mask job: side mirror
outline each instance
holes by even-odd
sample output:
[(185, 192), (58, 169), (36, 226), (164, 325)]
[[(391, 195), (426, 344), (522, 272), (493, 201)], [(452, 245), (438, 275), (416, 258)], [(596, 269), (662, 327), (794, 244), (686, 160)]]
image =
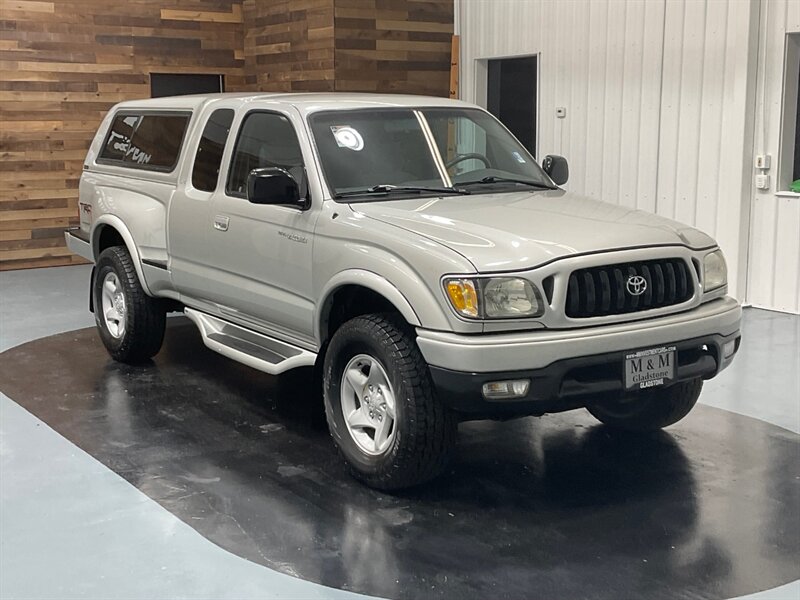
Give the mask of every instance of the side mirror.
[(557, 185), (563, 185), (568, 181), (569, 175), (569, 170), (567, 161), (564, 157), (557, 155), (547, 155), (542, 162), (542, 167), (543, 169)]
[(254, 169), (249, 173), (247, 183), (247, 198), (249, 202), (256, 204), (287, 205), (292, 205), (304, 207), (304, 200), (301, 201), (299, 185), (293, 176), (285, 169), (273, 167)]

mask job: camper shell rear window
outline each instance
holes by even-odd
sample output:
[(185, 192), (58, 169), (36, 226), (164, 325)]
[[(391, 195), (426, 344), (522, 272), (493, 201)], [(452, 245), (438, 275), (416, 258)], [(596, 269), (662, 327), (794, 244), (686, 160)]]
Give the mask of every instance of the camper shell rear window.
[(124, 110), (116, 113), (112, 121), (96, 162), (100, 164), (105, 164), (129, 168), (166, 172), (171, 172), (177, 164), (191, 114), (185, 111), (177, 112), (157, 112)]

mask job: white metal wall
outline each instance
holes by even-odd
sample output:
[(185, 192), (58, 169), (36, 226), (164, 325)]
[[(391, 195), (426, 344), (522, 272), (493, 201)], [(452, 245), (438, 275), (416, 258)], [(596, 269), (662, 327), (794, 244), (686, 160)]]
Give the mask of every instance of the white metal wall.
[(784, 64), (787, 33), (800, 32), (800, 0), (769, 0), (761, 5), (758, 88), (756, 94), (755, 152), (772, 156), (771, 190), (754, 191), (751, 226), (751, 241), (747, 298), (753, 305), (791, 312), (800, 313), (800, 197), (791, 194), (777, 195), (780, 156), (781, 110), (783, 95)]
[[(579, 0), (459, 0), (457, 30), (461, 37), (461, 98), (485, 105), (485, 59), (521, 55), (539, 54), (538, 154), (560, 153), (569, 159), (571, 175), (567, 188), (603, 200), (655, 212), (699, 227), (717, 238), (728, 258), (731, 292), (744, 299), (751, 176), (742, 166), (751, 162), (756, 59), (752, 50), (758, 38), (757, 0)], [(555, 107), (567, 107), (566, 119), (555, 118)]]
[[(538, 145), (540, 154), (554, 153), (566, 155), (570, 163), (571, 179), (568, 188), (596, 197), (633, 207), (655, 210), (657, 143), (659, 108), (663, 5), (660, 1), (631, 3), (581, 0), (572, 2), (462, 0), (460, 19), (462, 56), (461, 95), (463, 99), (485, 104), (485, 66), (481, 59), (522, 55), (539, 54), (539, 100)], [(557, 105), (568, 108), (565, 120), (554, 117)]]

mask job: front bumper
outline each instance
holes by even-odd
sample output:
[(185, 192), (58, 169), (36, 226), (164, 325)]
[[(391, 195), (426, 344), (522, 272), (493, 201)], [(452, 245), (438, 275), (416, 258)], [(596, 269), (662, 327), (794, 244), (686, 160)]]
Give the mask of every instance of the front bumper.
[[(503, 415), (540, 414), (584, 406), (594, 395), (622, 391), (623, 357), (630, 351), (674, 344), (678, 350), (678, 368), (675, 382), (700, 377), (708, 380), (729, 365), (739, 347), (741, 308), (734, 299), (727, 297), (709, 302), (691, 311), (643, 321), (571, 330), (543, 330), (521, 333), (470, 336), (419, 329), (417, 341), (421, 351), (429, 365), (433, 380), (443, 400), (455, 410), (476, 415)], [(481, 391), (483, 383), (506, 379), (531, 379), (529, 394), (524, 398), (500, 401), (487, 401)], [(734, 354), (724, 357), (722, 347), (731, 340), (735, 342)]]

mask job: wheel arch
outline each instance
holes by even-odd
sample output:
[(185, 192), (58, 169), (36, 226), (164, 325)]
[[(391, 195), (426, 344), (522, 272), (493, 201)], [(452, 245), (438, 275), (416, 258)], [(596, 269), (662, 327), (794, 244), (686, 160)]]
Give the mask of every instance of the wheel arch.
[(148, 295), (152, 295), (148, 287), (144, 275), (140, 255), (132, 235), (127, 227), (121, 219), (115, 215), (105, 214), (97, 219), (93, 225), (91, 237), (92, 248), (96, 263), (101, 252), (107, 247), (118, 244), (108, 242), (121, 241), (131, 256), (141, 286)]
[(355, 308), (352, 315), (365, 314), (382, 305), (397, 312), (412, 326), (420, 326), (420, 320), (410, 303), (398, 288), (380, 275), (364, 270), (357, 269), (339, 273), (328, 283), (321, 295), (322, 300), (316, 313), (314, 335), (321, 345), (325, 345), (336, 326), (334, 308), (341, 302), (351, 302), (352, 296), (362, 290), (366, 295), (365, 301)]

